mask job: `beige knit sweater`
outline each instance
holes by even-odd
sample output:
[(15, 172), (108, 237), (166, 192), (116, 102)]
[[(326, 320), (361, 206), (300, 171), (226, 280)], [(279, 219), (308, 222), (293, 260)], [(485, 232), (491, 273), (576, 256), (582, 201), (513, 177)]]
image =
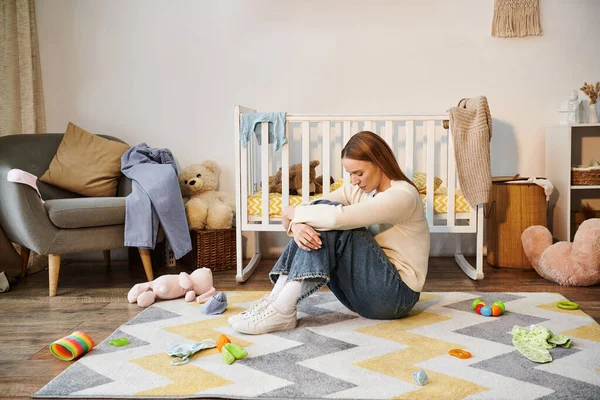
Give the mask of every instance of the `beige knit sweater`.
[(492, 121), (486, 97), (481, 96), (476, 98), (460, 100), (458, 106), (449, 109), (451, 132), (453, 139), (458, 176), (463, 195), (472, 207), (487, 202), (491, 185), (490, 144), (492, 133)]
[(430, 241), (429, 227), (424, 215), (423, 205), (419, 194), (413, 186), (403, 181), (392, 181), (390, 188), (373, 196), (363, 191), (356, 185), (347, 184), (329, 194), (326, 199), (344, 204), (337, 206), (321, 204), (296, 207), (294, 217), (288, 230), (288, 235), (292, 235), (291, 228), (295, 223), (304, 223), (318, 230), (345, 230), (366, 227), (397, 270), (403, 281), (414, 291), (421, 292), (427, 275)]

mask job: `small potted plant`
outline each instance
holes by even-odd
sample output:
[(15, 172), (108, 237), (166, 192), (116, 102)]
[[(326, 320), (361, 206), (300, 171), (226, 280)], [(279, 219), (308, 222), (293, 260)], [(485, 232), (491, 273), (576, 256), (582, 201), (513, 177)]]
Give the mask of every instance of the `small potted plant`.
[(579, 88), (590, 98), (589, 114), (588, 123), (598, 123), (598, 114), (596, 108), (596, 104), (598, 97), (600, 94), (600, 80), (594, 84), (588, 84), (585, 81), (583, 87)]

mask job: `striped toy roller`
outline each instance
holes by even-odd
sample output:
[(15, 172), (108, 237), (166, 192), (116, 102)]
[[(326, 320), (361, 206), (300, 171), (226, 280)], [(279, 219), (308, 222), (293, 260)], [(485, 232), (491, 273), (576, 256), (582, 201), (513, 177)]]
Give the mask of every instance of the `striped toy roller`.
[(53, 355), (62, 360), (66, 361), (70, 361), (79, 357), (88, 352), (93, 348), (95, 344), (91, 337), (80, 331), (76, 331), (67, 336), (64, 337), (51, 343), (49, 347)]

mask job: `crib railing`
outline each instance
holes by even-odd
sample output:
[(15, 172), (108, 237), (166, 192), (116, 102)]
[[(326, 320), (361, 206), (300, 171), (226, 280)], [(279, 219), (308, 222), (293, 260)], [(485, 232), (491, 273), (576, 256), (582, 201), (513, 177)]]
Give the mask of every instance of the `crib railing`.
[[(436, 125), (441, 127), (448, 116), (444, 115), (378, 116), (335, 116), (299, 115), (289, 114), (286, 119), (287, 132), (292, 123), (300, 125), (301, 139), (302, 187), (309, 188), (310, 136), (311, 123), (318, 125), (318, 133), (322, 138), (322, 171), (325, 182), (331, 173), (331, 142), (332, 130), (343, 137), (344, 146), (361, 124), (363, 130), (373, 130), (378, 122), (382, 129), (378, 132), (395, 151), (394, 146), (394, 123), (399, 122), (404, 124), (405, 133), (404, 160), (399, 162), (408, 179), (412, 179), (415, 171), (415, 123), (423, 123), (423, 141), (426, 145), (426, 157), (425, 168), (427, 189), (425, 199), (427, 219), (432, 233), (447, 232), (475, 232), (476, 211), (473, 207), (468, 215), (456, 214), (456, 195), (459, 183), (456, 177), (456, 166), (452, 138), (449, 129), (442, 129), (440, 152), (448, 155), (438, 163), (435, 155), (436, 137), (435, 139)], [(271, 168), (272, 156), (281, 157), (279, 164), (282, 168), (282, 207), (289, 205), (289, 174), (291, 141), (281, 148), (280, 155), (270, 155), (269, 144), (262, 139), (260, 145), (256, 138), (252, 137), (247, 147), (240, 146), (239, 131), (236, 140), (236, 154), (242, 165), (239, 185), (241, 213), (241, 222), (243, 230), (276, 231), (282, 230), (280, 219), (269, 217), (269, 176), (275, 173)], [(447, 212), (443, 215), (434, 215), (434, 179), (436, 175), (436, 164), (447, 188)], [(262, 190), (262, 210), (260, 219), (254, 218), (249, 219), (247, 201), (248, 196), (257, 190)], [(261, 138), (268, 138), (268, 123), (261, 123)], [(303, 203), (309, 203), (309, 193), (305, 189), (302, 194)], [(329, 184), (323, 184), (323, 191), (325, 196), (330, 192)], [(344, 174), (344, 183), (350, 182), (350, 174)], [(457, 224), (457, 220), (464, 220), (462, 224)], [(338, 158), (334, 162), (342, 162)]]
[[(321, 153), (324, 196), (329, 193), (328, 177), (331, 173), (332, 161), (341, 164), (339, 157), (331, 158), (332, 143), (340, 137), (342, 148), (359, 129), (374, 131), (383, 137), (398, 156), (399, 164), (409, 179), (413, 179), (416, 165), (416, 124), (420, 126), (423, 135), (426, 180), (426, 216), (431, 233), (455, 233), (456, 245), (455, 260), (468, 277), (475, 280), (483, 278), (483, 206), (471, 207), (469, 212), (456, 213), (456, 195), (460, 185), (456, 175), (457, 171), (451, 131), (447, 128), (448, 115), (373, 115), (369, 116), (347, 115), (303, 115), (287, 114), (286, 127), (289, 136), (291, 125), (300, 126), (301, 138), (302, 188), (309, 188), (309, 164), (311, 157), (311, 125), (317, 125), (318, 134), (322, 139)], [(289, 187), (289, 173), (292, 139), (277, 152), (270, 151), (268, 136), (268, 123), (261, 123), (261, 144), (253, 134), (245, 148), (240, 145), (240, 118), (243, 113), (256, 111), (236, 105), (235, 114), (236, 203), (237, 207), (236, 220), (237, 256), (238, 272), (235, 278), (240, 282), (247, 280), (260, 261), (259, 231), (282, 231), (281, 218), (270, 218), (269, 176), (275, 174), (274, 161), (282, 167), (282, 208), (290, 204)], [(447, 213), (438, 214), (434, 213), (434, 186), (437, 167), (447, 189)], [(461, 249), (461, 233), (476, 233), (476, 267), (472, 266), (465, 258)], [(243, 268), (242, 257), (242, 231), (255, 233), (255, 252), (247, 266)], [(250, 216), (248, 212), (248, 196), (262, 189), (261, 217)], [(404, 126), (404, 158), (400, 159), (400, 147), (393, 146), (400, 131), (395, 125)], [(309, 190), (302, 190), (302, 203), (309, 203)], [(350, 182), (349, 174), (344, 173), (344, 182)], [(439, 157), (436, 156), (436, 143), (439, 143)], [(440, 131), (440, 140), (436, 142), (436, 131)]]

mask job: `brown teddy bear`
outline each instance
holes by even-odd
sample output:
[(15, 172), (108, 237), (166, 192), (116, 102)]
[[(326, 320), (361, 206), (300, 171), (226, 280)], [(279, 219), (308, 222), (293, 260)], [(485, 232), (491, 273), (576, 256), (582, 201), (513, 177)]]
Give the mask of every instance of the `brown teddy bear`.
[[(300, 162), (289, 167), (289, 195), (302, 195), (303, 191), (302, 184), (302, 165)], [(313, 195), (317, 193), (316, 176), (316, 167), (321, 164), (319, 160), (310, 161), (309, 168), (309, 194)], [(275, 176), (269, 176), (269, 193), (282, 193), (282, 170), (280, 167)]]
[(576, 233), (572, 243), (560, 242), (552, 245), (552, 236), (547, 228), (539, 225), (527, 228), (521, 235), (524, 252), (539, 275), (548, 280), (567, 286), (589, 286), (600, 283), (600, 218), (587, 219), (582, 223)]
[[(316, 190), (314, 191), (317, 193), (323, 193), (323, 176), (321, 175), (316, 178), (315, 183)], [(335, 180), (330, 175), (329, 184), (331, 185), (335, 183)]]

